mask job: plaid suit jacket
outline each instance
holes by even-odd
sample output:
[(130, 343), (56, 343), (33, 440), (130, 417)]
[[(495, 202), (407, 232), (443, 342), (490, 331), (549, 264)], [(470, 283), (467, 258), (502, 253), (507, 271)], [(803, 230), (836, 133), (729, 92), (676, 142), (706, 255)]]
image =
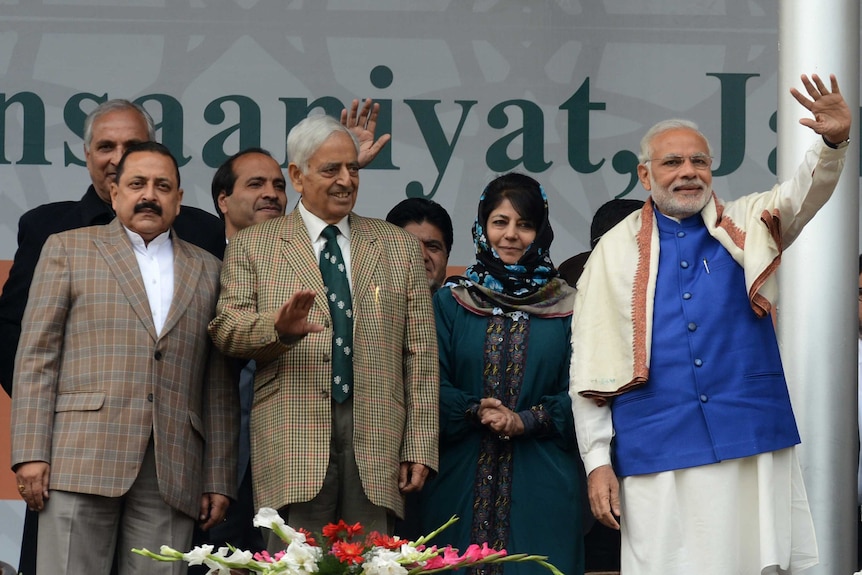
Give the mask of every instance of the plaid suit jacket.
[(198, 517), (201, 495), (207, 491), (235, 497), (239, 409), (235, 371), (212, 345), (206, 331), (217, 302), (219, 263), (215, 257), (173, 235), (174, 267), (174, 296), (161, 336), (156, 333), (142, 277), (130, 241), (117, 220), (105, 226), (94, 226), (53, 235), (47, 241), (39, 259), (23, 321), (23, 333), (16, 358), (12, 416), (12, 465), (41, 460), (50, 463), (50, 488), (117, 498), (128, 491), (136, 477), (152, 432), (160, 492), (167, 504), (192, 517)]
[[(257, 365), (251, 421), (252, 465), (256, 506), (278, 507), (312, 499), (321, 489), (328, 461), (331, 430), (331, 322), (323, 283), (308, 234), (298, 209), (291, 214), (247, 228), (235, 236), (228, 246), (221, 277), (222, 291), (210, 332), (217, 346), (227, 355), (256, 359)], [(363, 487), (370, 501), (403, 516), (403, 500), (398, 488), (399, 463), (409, 461), (437, 469), (439, 417), (439, 371), (434, 318), (421, 251), (414, 236), (384, 221), (349, 215), (354, 319), (354, 447)], [(310, 334), (288, 345), (280, 341), (273, 325), (276, 312), (292, 295), (302, 288), (318, 291), (307, 321), (326, 326), (325, 331)]]

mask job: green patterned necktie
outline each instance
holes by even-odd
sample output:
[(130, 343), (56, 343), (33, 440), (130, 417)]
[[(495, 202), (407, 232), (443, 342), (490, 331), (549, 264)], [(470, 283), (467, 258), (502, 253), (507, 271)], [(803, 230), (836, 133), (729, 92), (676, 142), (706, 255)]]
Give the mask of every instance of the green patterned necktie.
[(333, 325), (332, 352), (332, 391), (334, 399), (340, 403), (351, 395), (353, 384), (353, 318), (351, 293), (343, 257), (336, 239), (340, 231), (335, 225), (329, 225), (320, 233), (327, 241), (321, 252), (319, 264), (322, 278), (326, 287), (326, 294)]

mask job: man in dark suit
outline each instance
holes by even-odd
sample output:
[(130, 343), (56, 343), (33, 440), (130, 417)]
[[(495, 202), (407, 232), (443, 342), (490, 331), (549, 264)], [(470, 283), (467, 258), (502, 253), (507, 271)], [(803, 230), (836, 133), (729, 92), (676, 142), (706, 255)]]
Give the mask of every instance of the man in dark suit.
[(398, 226), (415, 235), (420, 242), (429, 287), (433, 295), (442, 286), (447, 275), (448, 260), (453, 242), (453, 226), (450, 216), (440, 204), (423, 197), (411, 197), (403, 200), (391, 209), (385, 218), (388, 222)]
[(41, 512), (37, 564), (39, 573), (109, 575), (116, 550), (119, 575), (178, 574), (186, 570), (182, 564), (161, 564), (131, 553), (130, 547), (158, 548), (163, 543), (182, 550), (190, 546), (195, 519), (206, 530), (221, 521), (236, 490), (236, 446), (239, 422), (237, 385), (228, 361), (215, 350), (205, 331), (217, 301), (220, 260), (179, 238), (170, 227), (180, 210), (182, 192), (177, 165), (167, 148), (153, 141), (131, 145), (120, 160), (110, 197), (118, 218), (106, 226), (93, 226), (52, 235), (45, 244), (36, 269), (22, 326), (21, 349), (17, 355), (12, 416), (12, 462), (20, 493), (30, 509)]
[[(217, 170), (212, 181), (211, 188), (214, 205), (224, 223), (224, 235), (227, 242), (240, 230), (257, 223), (285, 215), (286, 202), (286, 182), (280, 166), (267, 150), (255, 147), (238, 152), (226, 160)], [(241, 414), (240, 438), (237, 465), (238, 497), (231, 505), (224, 522), (205, 533), (197, 531), (193, 541), (195, 545), (209, 543), (219, 546), (230, 544), (240, 549), (256, 552), (265, 548), (261, 531), (253, 526), (254, 509), (250, 460), (249, 418), (253, 395), (253, 382), (255, 370), (255, 361), (237, 361), (240, 368), (239, 387)], [(208, 567), (203, 565), (189, 567), (189, 573), (208, 573)]]
[[(10, 272), (0, 297), (0, 383), (11, 397), (14, 358), (20, 335), (20, 327), (35, 266), (42, 248), (49, 235), (67, 230), (109, 223), (114, 217), (110, 199), (110, 186), (115, 176), (117, 164), (125, 149), (131, 144), (155, 139), (153, 120), (141, 107), (126, 100), (105, 101), (91, 112), (85, 121), (84, 152), (92, 183), (80, 200), (44, 204), (25, 213), (19, 221), (18, 246)], [(224, 250), (223, 228), (218, 218), (198, 208), (184, 206), (174, 224), (178, 236), (221, 258)]]
[[(115, 218), (110, 198), (110, 185), (115, 177), (117, 164), (126, 148), (131, 144), (154, 139), (155, 133), (152, 119), (141, 107), (126, 100), (108, 100), (91, 112), (85, 121), (84, 152), (92, 184), (80, 200), (44, 204), (25, 213), (19, 221), (18, 247), (9, 276), (0, 295), (0, 382), (7, 393), (12, 396), (13, 364), (21, 332), (21, 324), (36, 264), (45, 241), (51, 234), (92, 225), (107, 224)], [(218, 218), (202, 210), (184, 206), (173, 225), (178, 236), (205, 249), (220, 259), (224, 249), (223, 228)], [(35, 575), (36, 515), (28, 512), (26, 518), (19, 571), (24, 575)]]

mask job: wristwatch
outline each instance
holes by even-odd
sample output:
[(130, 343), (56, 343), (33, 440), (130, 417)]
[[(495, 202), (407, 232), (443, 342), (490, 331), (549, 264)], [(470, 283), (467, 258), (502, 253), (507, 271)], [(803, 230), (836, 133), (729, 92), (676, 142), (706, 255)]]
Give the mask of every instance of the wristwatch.
[(850, 138), (849, 137), (841, 142), (837, 143), (833, 143), (829, 141), (822, 135), (823, 142), (830, 148), (835, 149), (840, 149), (844, 148), (848, 146), (850, 142)]

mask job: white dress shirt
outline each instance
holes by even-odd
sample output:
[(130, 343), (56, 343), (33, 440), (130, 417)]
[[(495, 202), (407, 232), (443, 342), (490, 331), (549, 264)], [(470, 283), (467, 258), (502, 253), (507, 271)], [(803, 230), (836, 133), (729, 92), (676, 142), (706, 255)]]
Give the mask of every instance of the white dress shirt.
[[(301, 217), (309, 234), (309, 238), (311, 242), (314, 252), (315, 261), (319, 261), (320, 253), (326, 243), (326, 239), (320, 235), (329, 224), (308, 210), (301, 201), (298, 204)], [(344, 262), (347, 272), (348, 281), (352, 292), (353, 288), (352, 281), (350, 243), (350, 232), (347, 215), (334, 225), (339, 229), (340, 233), (337, 238), (337, 242), (341, 250)]]
[(174, 287), (173, 251), (169, 231), (164, 232), (146, 244), (140, 235), (124, 227), (131, 242), (140, 269), (157, 335), (161, 333), (172, 302)]

